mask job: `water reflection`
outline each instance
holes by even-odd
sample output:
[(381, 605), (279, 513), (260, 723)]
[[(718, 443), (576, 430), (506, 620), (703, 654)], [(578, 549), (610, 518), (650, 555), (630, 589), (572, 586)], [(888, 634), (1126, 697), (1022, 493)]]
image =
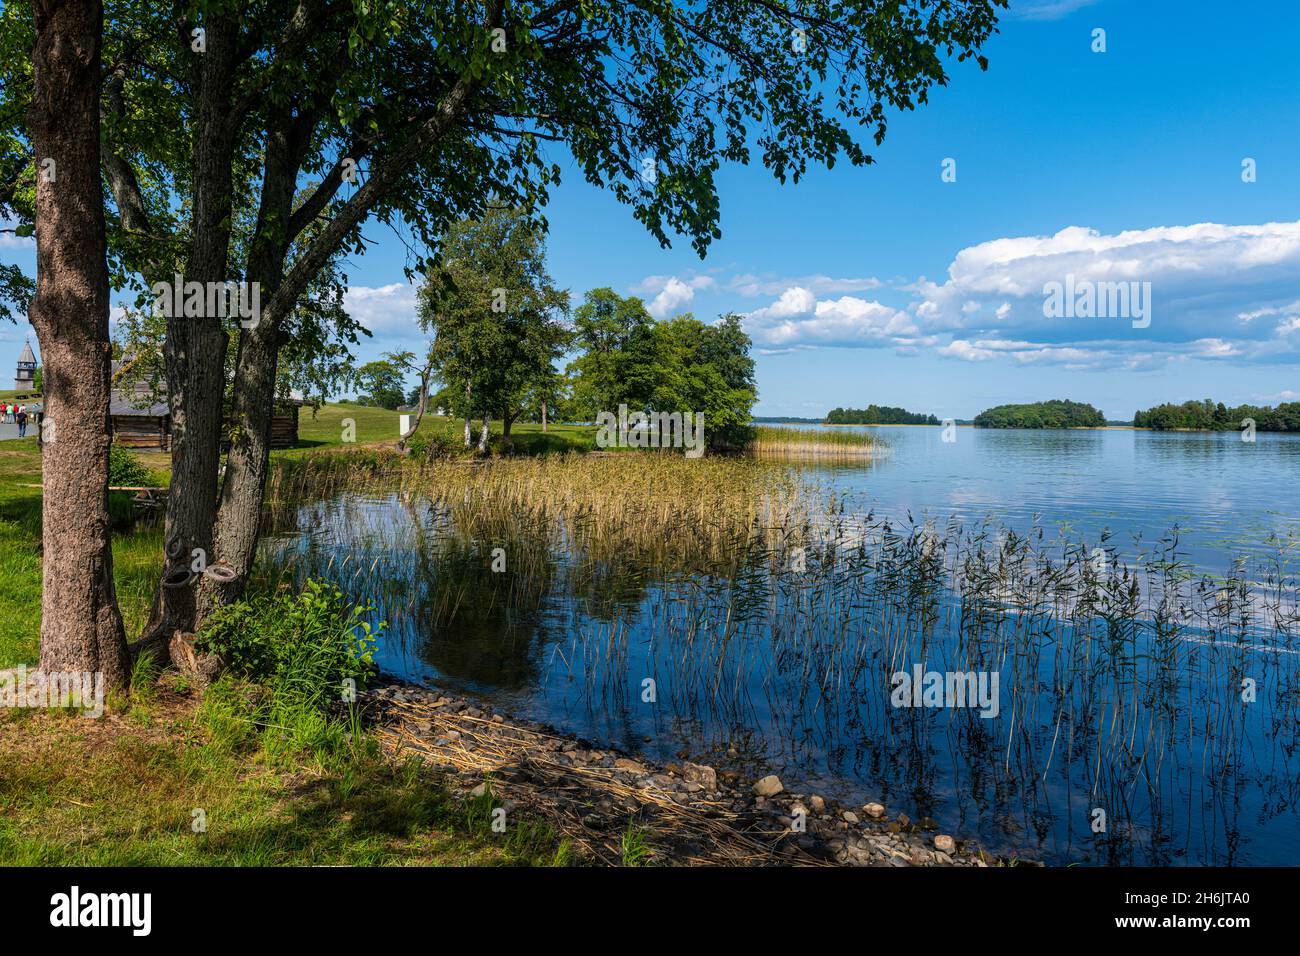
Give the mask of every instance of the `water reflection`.
[[(343, 496), (301, 507), (267, 544), (270, 573), (325, 576), (374, 601), (389, 626), (377, 656), (383, 669), (415, 679), (448, 681), (525, 715), (664, 759), (684, 755), (753, 773), (776, 768), (787, 782), (848, 801), (879, 799), (1006, 854), (1095, 863), (1291, 863), (1300, 847), (1298, 736), (1300, 709), (1295, 577), (1280, 559), (1204, 577), (1183, 562), (1181, 537), (1147, 542), (1139, 562), (1133, 535), (1076, 540), (1053, 529), (954, 519), (941, 527), (845, 508), (775, 550), (761, 534), (739, 542), (725, 572), (692, 558), (688, 540), (670, 560), (651, 563), (633, 553), (593, 549), (573, 522), (533, 516), (493, 525), (465, 501), (434, 503), (417, 495)], [(1106, 432), (975, 437), (967, 445), (1019, 459), (1021, 487), (1033, 487), (1040, 470), (1064, 487), (1086, 489), (1098, 457), (1117, 462)], [(893, 707), (891, 675), (919, 664), (926, 670), (996, 673), (1001, 688), (999, 716), (986, 720), (969, 708)], [(874, 468), (817, 470), (838, 488), (857, 480), (872, 482), (895, 466), (889, 460)], [(1207, 441), (1197, 454), (1232, 463), (1233, 453)], [(923, 482), (971, 457), (921, 470)], [(655, 704), (645, 702), (647, 677), (655, 682)], [(1121, 524), (1131, 530), (1145, 519), (1123, 514)], [(1257, 690), (1253, 703), (1241, 698), (1246, 680)], [(1089, 525), (1086, 509), (1063, 523)], [(1093, 832), (1097, 810), (1105, 812), (1106, 829)], [(796, 545), (804, 568), (789, 574)], [(509, 565), (493, 571), (496, 547)]]

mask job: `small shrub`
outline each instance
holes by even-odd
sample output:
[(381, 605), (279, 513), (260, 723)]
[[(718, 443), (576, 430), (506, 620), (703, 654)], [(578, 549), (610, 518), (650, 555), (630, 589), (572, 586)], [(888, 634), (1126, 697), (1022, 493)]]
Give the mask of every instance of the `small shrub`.
[(452, 459), (461, 456), (464, 452), (463, 442), (450, 435), (440, 432), (418, 432), (407, 441), (407, 447), (414, 458), (427, 461)]
[(349, 603), (337, 587), (312, 579), (298, 595), (284, 593), (241, 600), (217, 610), (196, 640), (200, 649), (220, 654), (232, 674), (263, 683), (278, 694), (324, 711), (330, 702), (340, 700), (344, 680), (352, 679), (361, 688), (375, 671), (373, 656), (376, 639), (384, 625), (374, 629), (363, 619), (374, 607)]
[(148, 468), (141, 462), (139, 458), (117, 442), (111, 442), (109, 449), (109, 484), (113, 486), (137, 487), (142, 486), (156, 486), (157, 482), (153, 478)]

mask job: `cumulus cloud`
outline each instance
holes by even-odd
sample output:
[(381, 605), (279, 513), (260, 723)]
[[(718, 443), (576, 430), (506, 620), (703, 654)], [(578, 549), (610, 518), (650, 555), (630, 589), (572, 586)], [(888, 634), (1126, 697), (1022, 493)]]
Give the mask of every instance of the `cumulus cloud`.
[(693, 301), (697, 290), (711, 288), (714, 284), (714, 278), (704, 275), (683, 278), (673, 276), (649, 276), (633, 287), (633, 291), (639, 294), (653, 294), (653, 297), (646, 307), (652, 316), (661, 319), (673, 314)]
[(349, 314), (378, 338), (398, 338), (423, 336), (418, 324), (417, 315), (416, 287), (406, 281), (377, 287), (353, 286), (348, 289), (344, 298), (344, 307)]
[[(1291, 361), (1300, 356), (1300, 343), (1291, 333), (1300, 326), (1300, 302), (1295, 299), (1295, 276), (1300, 268), (1300, 221), (1252, 225), (1200, 224), (1156, 227), (1109, 234), (1073, 225), (1052, 235), (998, 238), (958, 251), (942, 284), (921, 280), (907, 288), (915, 297), (910, 309), (925, 332), (946, 337), (939, 354), (970, 361), (988, 361), (987, 351), (1009, 351), (1019, 360), (1124, 364), (1138, 352), (1188, 357)], [(1053, 283), (1076, 288), (1107, 283), (1150, 284), (1150, 326), (1133, 325), (1128, 315), (1055, 317), (1044, 313), (1045, 287)], [(991, 338), (1008, 331), (1019, 339), (1038, 343), (1043, 351), (990, 349), (973, 344), (980, 337)]]
[(770, 305), (751, 311), (744, 317), (745, 327), (757, 344), (767, 349), (788, 349), (813, 346), (862, 347), (913, 346), (920, 331), (911, 316), (904, 311), (874, 301), (846, 295), (836, 299), (819, 299), (813, 290), (803, 287), (792, 287), (785, 290)]
[(955, 339), (948, 344), (937, 349), (938, 354), (967, 361), (987, 361), (997, 357), (997, 351), (981, 347), (969, 341), (961, 339)]

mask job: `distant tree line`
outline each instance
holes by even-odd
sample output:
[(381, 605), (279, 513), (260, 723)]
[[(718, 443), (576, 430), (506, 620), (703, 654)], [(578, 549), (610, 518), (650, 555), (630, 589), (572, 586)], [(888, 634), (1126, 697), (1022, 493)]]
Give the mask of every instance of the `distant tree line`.
[(833, 409), (826, 415), (826, 424), (939, 425), (939, 420), (933, 415), (910, 412), (900, 407), (871, 405), (864, 409), (838, 408)]
[(1000, 405), (986, 410), (977, 415), (973, 421), (974, 427), (1001, 428), (1024, 428), (1047, 429), (1105, 426), (1106, 422), (1104, 414), (1092, 405), (1065, 400), (1051, 400), (1037, 403)]
[(1283, 403), (1275, 407), (1242, 405), (1231, 408), (1207, 398), (1202, 401), (1189, 401), (1179, 404), (1165, 403), (1134, 414), (1133, 427), (1161, 430), (1235, 430), (1243, 427), (1243, 421), (1248, 418), (1253, 420), (1257, 431), (1300, 431), (1300, 402)]

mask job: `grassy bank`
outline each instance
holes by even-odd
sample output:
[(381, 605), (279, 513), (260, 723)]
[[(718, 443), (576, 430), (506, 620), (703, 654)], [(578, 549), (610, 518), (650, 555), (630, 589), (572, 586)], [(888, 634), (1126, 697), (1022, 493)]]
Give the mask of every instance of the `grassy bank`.
[(567, 847), (547, 828), (522, 820), (502, 835), (491, 832), (491, 796), (466, 803), (453, 799), (447, 780), (418, 763), (394, 764), (364, 745), (316, 752), (266, 747), (264, 738), (277, 732), (240, 720), (239, 685), (220, 684), (202, 696), (174, 677), (138, 689), (99, 720), (47, 711), (0, 710), (0, 865), (546, 865), (570, 863)]
[[(393, 444), (399, 439), (401, 413), (380, 408), (348, 404), (328, 404), (313, 412), (309, 407), (300, 410), (299, 425), (300, 448), (275, 453), (292, 457), (323, 446), (341, 445), (350, 420), (353, 440), (360, 445)], [(492, 447), (497, 452), (509, 451), (519, 454), (537, 454), (549, 452), (594, 449), (596, 429), (592, 426), (550, 424), (544, 433), (539, 423), (514, 423), (508, 442), (502, 434), (502, 422), (495, 420), (489, 423)], [(415, 435), (416, 442), (440, 441), (463, 447), (463, 419), (426, 414)], [(476, 422), (474, 436), (476, 443), (480, 423)], [(410, 412), (412, 423), (416, 416)]]
[[(454, 799), (446, 779), (417, 763), (398, 765), (381, 757), (368, 733), (354, 733), (354, 725), (298, 706), (268, 710), (266, 686), (228, 679), (201, 693), (175, 674), (160, 678), (146, 667), (137, 672), (130, 698), (110, 698), (106, 715), (98, 720), (58, 711), (0, 708), (0, 865), (526, 865), (571, 863), (567, 846), (547, 827), (522, 818), (500, 835), (491, 831), (491, 794), (466, 802)], [(40, 488), (40, 457), (34, 438), (0, 443), (0, 669), (37, 662), (40, 613)], [(128, 635), (139, 635), (151, 604), (161, 546), (160, 526), (122, 526), (113, 533), (114, 575)], [(167, 455), (141, 455), (150, 469), (167, 469)], [(204, 832), (195, 832), (196, 811), (202, 811)]]

